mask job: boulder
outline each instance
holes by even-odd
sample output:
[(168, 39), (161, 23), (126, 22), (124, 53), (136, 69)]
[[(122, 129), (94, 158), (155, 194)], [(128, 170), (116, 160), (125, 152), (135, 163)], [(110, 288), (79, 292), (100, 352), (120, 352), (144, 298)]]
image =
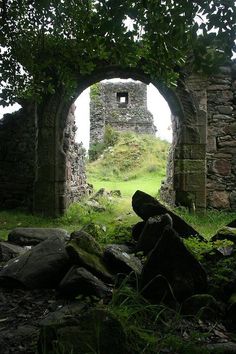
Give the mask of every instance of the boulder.
[(175, 299), (180, 302), (193, 295), (199, 293), (204, 293), (207, 286), (207, 279), (206, 274), (201, 265), (187, 249), (175, 231), (171, 227), (167, 226), (152, 252), (148, 256), (143, 268), (141, 276), (141, 291), (143, 295), (154, 303)]
[(135, 213), (145, 221), (146, 221), (151, 217), (160, 215), (165, 214), (169, 214), (173, 221), (173, 227), (176, 232), (182, 237), (187, 237), (191, 236), (198, 235), (199, 238), (203, 239), (194, 228), (193, 228), (188, 224), (180, 217), (168, 209), (156, 199), (142, 191), (138, 190), (135, 193), (132, 198), (132, 206)]
[(160, 238), (166, 226), (172, 226), (172, 220), (168, 213), (158, 217), (150, 217), (146, 222), (142, 232), (141, 232), (136, 248), (136, 252), (143, 252), (144, 255), (147, 255), (155, 246), (157, 242)]
[(8, 243), (3, 241), (4, 242), (0, 242), (0, 262), (6, 262), (13, 258), (14, 258), (26, 252), (28, 250), (24, 248), (17, 245)]
[(236, 229), (235, 227), (225, 226), (223, 227), (217, 231), (217, 233), (213, 236), (211, 240), (213, 241), (220, 240), (226, 240), (226, 239), (231, 241), (235, 243), (236, 243)]
[(110, 194), (112, 197), (117, 197), (121, 198), (122, 196), (121, 191), (119, 190), (112, 190), (111, 189)]
[(102, 212), (106, 210), (107, 209), (103, 206), (97, 201), (93, 199), (91, 199), (85, 202), (87, 203), (84, 203), (95, 211), (100, 212)]
[(68, 272), (62, 280), (59, 286), (59, 290), (61, 294), (69, 297), (74, 298), (79, 295), (88, 296), (94, 296), (98, 298), (103, 298), (111, 296), (112, 292), (110, 288), (109, 288), (100, 280), (84, 268), (73, 266)]
[(51, 238), (56, 237), (60, 237), (62, 240), (69, 239), (69, 235), (66, 230), (54, 228), (15, 228), (9, 233), (8, 238), (8, 242), (19, 245), (20, 246), (34, 246), (46, 240), (51, 237)]
[(95, 200), (100, 198), (101, 197), (107, 197), (109, 196), (109, 192), (104, 189), (106, 188), (101, 188), (93, 195), (92, 196), (90, 199), (91, 200)]
[(75, 231), (71, 234), (70, 239), (71, 240), (75, 240), (76, 244), (81, 248), (87, 252), (101, 256), (102, 254), (102, 250), (99, 244), (91, 235), (86, 232), (82, 230), (78, 230), (80, 231)]
[[(231, 304), (226, 313), (226, 327), (230, 330), (234, 332), (235, 332), (236, 328), (236, 306), (235, 304)], [(235, 346), (235, 352), (233, 353), (236, 353), (236, 348)]]
[(103, 257), (105, 263), (110, 270), (114, 273), (120, 273), (129, 274), (130, 272), (134, 272), (140, 275), (142, 270), (142, 266), (141, 262), (138, 258), (133, 255), (126, 252), (127, 247), (123, 248), (122, 249), (122, 245), (118, 245), (114, 244), (115, 245), (110, 245), (105, 249)]
[(143, 221), (136, 223), (132, 228), (132, 239), (136, 241), (138, 241), (139, 238), (142, 232), (145, 225), (145, 221)]
[(67, 244), (66, 249), (70, 258), (71, 263), (78, 266), (83, 267), (89, 271), (94, 275), (106, 282), (113, 282), (113, 278), (109, 271), (107, 269), (101, 257), (96, 254), (93, 254), (86, 251), (80, 247), (78, 246), (77, 241), (75, 238), (74, 240), (72, 240)]
[(205, 349), (210, 353), (208, 354), (214, 354), (218, 353), (225, 354), (236, 354), (236, 344), (235, 342), (231, 342), (227, 340), (227, 342), (214, 343), (208, 344), (205, 345), (204, 348)]
[(225, 226), (227, 226), (232, 228), (236, 228), (236, 219), (233, 220), (229, 223)]
[(61, 347), (67, 353), (85, 354), (96, 353), (106, 354), (110, 353), (115, 354), (125, 354), (128, 352), (126, 335), (120, 321), (108, 310), (104, 308), (90, 308), (87, 310), (81, 304), (81, 308), (77, 305), (78, 309), (77, 311), (69, 306), (67, 312), (56, 311), (60, 313), (49, 314), (40, 324), (41, 328), (39, 341), (38, 344), (38, 353), (41, 354), (48, 353), (55, 354), (59, 353)]
[(30, 289), (49, 288), (53, 288), (57, 286), (68, 270), (70, 266), (68, 254), (65, 249), (65, 243), (60, 236), (55, 236), (44, 241), (22, 255), (11, 260), (4, 266), (0, 272), (0, 285), (5, 286), (23, 286)]
[(230, 298), (228, 302), (228, 305), (226, 315), (226, 322), (227, 326), (231, 329), (236, 329), (236, 293), (233, 293)]

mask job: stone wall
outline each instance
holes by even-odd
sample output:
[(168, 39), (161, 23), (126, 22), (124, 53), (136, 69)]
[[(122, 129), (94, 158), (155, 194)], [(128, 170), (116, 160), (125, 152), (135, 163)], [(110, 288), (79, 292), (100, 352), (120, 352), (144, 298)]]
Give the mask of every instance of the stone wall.
[[(218, 71), (208, 78), (200, 75), (191, 75), (185, 79), (186, 90), (193, 98), (195, 108), (197, 112), (198, 122), (194, 125), (190, 124), (191, 128), (197, 132), (200, 139), (193, 150), (191, 144), (194, 140), (193, 136), (190, 140), (189, 144), (185, 145), (181, 155), (190, 155), (189, 164), (195, 163), (196, 170), (191, 179), (191, 183), (195, 182), (198, 192), (206, 201), (206, 206), (218, 209), (229, 210), (236, 210), (236, 62), (232, 61), (227, 65), (220, 67)], [(164, 199), (169, 202), (175, 200), (175, 192), (174, 179), (176, 179), (176, 157), (178, 153), (177, 145), (181, 146), (178, 141), (182, 129), (179, 123), (178, 117), (172, 116), (173, 130), (173, 143), (169, 157), (167, 169), (167, 179), (163, 185), (161, 190), (161, 194)], [(188, 173), (188, 167), (182, 165), (185, 174)], [(184, 165), (189, 163), (185, 158)], [(187, 191), (187, 187), (183, 185), (183, 189)], [(186, 184), (186, 177), (183, 183)]]
[(236, 63), (235, 61), (230, 64), (221, 68), (217, 74), (210, 78), (207, 88), (208, 125), (207, 160), (207, 205), (215, 208), (224, 209), (231, 209), (236, 210)]
[[(0, 209), (19, 208), (26, 208), (31, 210), (33, 206), (35, 176), (37, 172), (37, 156), (36, 152), (37, 146), (37, 121), (33, 106), (28, 105), (14, 113), (5, 115), (0, 121)], [(75, 143), (75, 133), (76, 129), (75, 125), (74, 106), (72, 106), (68, 115), (64, 135), (64, 143), (63, 148), (67, 163), (66, 180), (66, 194), (67, 204), (80, 200), (82, 196), (88, 192), (89, 188), (86, 182), (85, 167), (85, 151), (82, 145)]]
[[(236, 210), (236, 61), (222, 67), (213, 76), (206, 78), (198, 74), (185, 77), (174, 91), (153, 82), (167, 100), (171, 109), (174, 134), (174, 140), (170, 156), (168, 180), (168, 196), (174, 203), (201, 208), (210, 207), (228, 210)], [(0, 208), (30, 207), (40, 205), (38, 211), (48, 215), (58, 215), (63, 213), (71, 202), (79, 200), (87, 190), (86, 179), (84, 171), (84, 149), (75, 142), (74, 107), (72, 106), (68, 115), (69, 102), (63, 105), (59, 92), (52, 97), (57, 106), (52, 105), (50, 99), (45, 107), (36, 115), (33, 105), (27, 104), (18, 112), (6, 115), (0, 122)], [(96, 106), (96, 112), (91, 118), (91, 141), (102, 141), (105, 125), (109, 123), (119, 130), (128, 129), (153, 134), (155, 130), (152, 117), (146, 109), (146, 87), (140, 83), (138, 88), (131, 83), (110, 86), (105, 83), (95, 86), (94, 96), (91, 105), (91, 111)], [(83, 83), (80, 91), (88, 84)], [(131, 108), (137, 115), (131, 115)], [(144, 75), (144, 82), (149, 82)]]
[(82, 143), (75, 143), (75, 135), (77, 128), (75, 124), (75, 117), (74, 115), (75, 107), (76, 106), (72, 105), (68, 114), (66, 128), (64, 138), (64, 151), (67, 152), (66, 172), (67, 188), (67, 194), (68, 204), (79, 201), (85, 195), (91, 191), (91, 187), (88, 185), (86, 177), (85, 168), (85, 163), (86, 151), (84, 148)]
[(33, 107), (29, 105), (11, 114), (6, 114), (0, 121), (0, 207), (6, 209), (20, 207), (32, 207), (33, 193), (33, 184), (35, 176), (35, 136), (36, 132)]
[(132, 131), (154, 135), (156, 131), (152, 115), (147, 108), (147, 86), (141, 82), (130, 81), (126, 82), (119, 82), (115, 83), (107, 82), (106, 83), (102, 82), (96, 84), (91, 88), (90, 101), (90, 144), (103, 141), (105, 126), (109, 124), (117, 131)]

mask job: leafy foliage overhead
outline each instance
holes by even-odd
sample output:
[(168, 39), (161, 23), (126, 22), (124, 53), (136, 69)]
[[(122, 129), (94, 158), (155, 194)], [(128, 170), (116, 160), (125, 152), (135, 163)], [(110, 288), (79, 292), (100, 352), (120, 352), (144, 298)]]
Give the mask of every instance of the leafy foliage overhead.
[(103, 65), (119, 65), (125, 67), (139, 67), (152, 77), (168, 84), (173, 84), (177, 77), (178, 70), (190, 57), (194, 66), (201, 67), (213, 65), (213, 59), (222, 59), (223, 55), (230, 58), (235, 38), (236, 13), (234, 0), (136, 0), (30, 0), (1, 0), (0, 19), (0, 33), (1, 53), (0, 57), (2, 90), (2, 104), (6, 103), (17, 97), (32, 97), (36, 99), (46, 92), (53, 93), (58, 86), (63, 86), (67, 92), (73, 92), (76, 76), (80, 75), (91, 74), (99, 63)]

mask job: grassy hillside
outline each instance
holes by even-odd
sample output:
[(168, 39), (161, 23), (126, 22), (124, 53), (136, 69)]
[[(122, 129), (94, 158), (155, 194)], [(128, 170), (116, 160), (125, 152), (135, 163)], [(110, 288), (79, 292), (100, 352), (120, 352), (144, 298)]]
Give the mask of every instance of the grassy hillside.
[(109, 190), (112, 189), (117, 189), (121, 190), (123, 196), (131, 196), (137, 189), (141, 189), (153, 195), (156, 195), (165, 176), (166, 170), (166, 161), (170, 144), (153, 136), (147, 135), (139, 135), (132, 132), (125, 132), (118, 134), (115, 144), (106, 148), (98, 159), (92, 162), (88, 163), (87, 170), (89, 182), (93, 184), (95, 189), (96, 190), (102, 187)]

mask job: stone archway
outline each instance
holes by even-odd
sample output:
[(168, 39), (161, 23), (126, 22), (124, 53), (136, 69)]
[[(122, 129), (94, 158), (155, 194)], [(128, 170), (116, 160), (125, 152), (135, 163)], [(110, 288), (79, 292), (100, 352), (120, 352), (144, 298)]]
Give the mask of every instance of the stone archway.
[[(38, 105), (31, 101), (21, 101), (22, 110), (11, 114), (6, 114), (0, 122), (0, 208), (4, 209), (17, 208), (26, 208), (41, 214), (54, 216), (63, 214), (74, 197), (73, 191), (76, 186), (70, 189), (68, 179), (68, 157), (70, 148), (68, 142), (66, 129), (70, 120), (68, 113), (74, 101), (83, 90), (94, 83), (106, 78), (120, 77), (125, 79), (132, 78), (148, 84), (152, 82), (166, 99), (171, 109), (175, 135), (172, 156), (172, 163), (168, 180), (173, 203), (201, 208), (210, 207), (223, 210), (236, 210), (236, 194), (235, 190), (236, 164), (236, 62), (234, 60), (221, 67), (210, 77), (204, 77), (197, 73), (191, 73), (179, 82), (176, 90), (171, 90), (150, 79), (147, 75), (137, 70), (107, 66), (98, 66), (96, 71), (91, 76), (77, 76), (77, 85), (72, 96), (67, 94), (61, 86), (55, 94), (47, 94)], [(14, 131), (14, 140), (12, 134)]]
[(65, 96), (63, 92), (58, 92), (40, 106), (37, 111), (38, 132), (36, 154), (36, 177), (34, 193), (34, 208), (35, 212), (52, 215), (58, 215), (63, 214), (69, 204), (67, 177), (67, 149), (64, 145), (64, 134), (69, 110), (71, 105), (77, 96), (86, 88), (95, 83), (104, 79), (108, 79), (118, 77), (125, 79), (130, 78), (142, 81), (147, 84), (153, 83), (167, 101), (171, 109), (172, 113), (175, 136), (173, 148), (173, 167), (172, 172), (169, 177), (169, 183), (172, 189), (173, 203), (190, 206), (192, 203), (198, 208), (205, 208), (206, 202), (205, 182), (206, 178), (205, 160), (206, 142), (206, 114), (199, 106), (192, 92), (188, 88), (185, 83), (180, 82), (175, 92), (152, 80), (145, 74), (137, 70), (123, 69), (116, 67), (103, 67), (102, 70), (98, 69), (90, 76), (78, 77), (78, 85), (73, 97), (69, 99)]

